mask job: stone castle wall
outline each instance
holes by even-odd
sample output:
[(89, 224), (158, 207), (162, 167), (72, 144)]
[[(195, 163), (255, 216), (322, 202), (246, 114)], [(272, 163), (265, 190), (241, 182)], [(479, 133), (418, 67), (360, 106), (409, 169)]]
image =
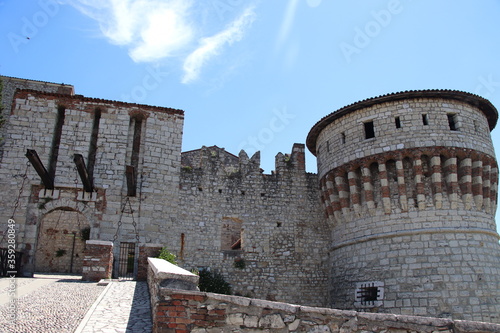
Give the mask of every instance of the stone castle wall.
[[(178, 110), (90, 98), (74, 94), (71, 86), (2, 77), (6, 122), (2, 129), (3, 139), (0, 172), (0, 237), (4, 236), (9, 217), (15, 220), (17, 249), (24, 252), (23, 267), (28, 276), (36, 270), (78, 273), (86, 263), (83, 229), (89, 227), (91, 241), (112, 241), (115, 276), (132, 272), (144, 278), (146, 253), (164, 246), (177, 255), (180, 263), (186, 269), (208, 269), (221, 272), (237, 295), (312, 306), (331, 306), (336, 308), (500, 322), (500, 252), (494, 219), (497, 206), (498, 168), (488, 131), (494, 127), (498, 116), (494, 107), (487, 101), (471, 94), (446, 91), (423, 91), (394, 94), (359, 102), (328, 115), (312, 128), (306, 145), (318, 158), (319, 176), (305, 172), (304, 145), (295, 144), (290, 154), (277, 154), (275, 171), (268, 175), (261, 171), (259, 152), (250, 158), (243, 150), (237, 157), (216, 146), (181, 153), (183, 112)], [(39, 174), (26, 157), (27, 150), (35, 150), (46, 170)], [(81, 154), (89, 181), (78, 169), (74, 154)]]
[[(4, 157), (0, 171), (1, 200), (3, 204), (0, 211), (4, 225), (18, 202), (18, 207), (14, 216), (17, 226), (17, 239), (20, 249), (25, 251), (29, 262), (24, 266), (28, 273), (34, 270), (34, 255), (38, 246), (51, 243), (44, 224), (57, 223), (59, 213), (52, 217), (54, 211), (73, 211), (91, 226), (90, 238), (115, 242), (115, 257), (119, 257), (120, 242), (164, 243), (165, 237), (160, 231), (175, 223), (179, 197), (178, 192), (183, 111), (88, 98), (78, 95), (68, 95), (27, 90), (20, 90), (15, 94), (10, 116), (5, 127)], [(54, 190), (48, 190), (41, 182), (38, 174), (30, 164), (26, 169), (28, 160), (25, 156), (27, 149), (35, 150), (49, 174), (52, 160), (54, 163)], [(74, 154), (82, 154), (87, 167), (92, 161), (90, 150), (94, 150), (92, 177), (94, 186), (91, 193), (84, 192), (83, 182), (75, 167)], [(126, 174), (126, 165), (135, 164), (136, 180), (136, 195), (129, 195)], [(22, 175), (27, 169), (27, 177), (21, 192)], [(78, 221), (65, 220), (66, 225), (78, 226)], [(60, 233), (78, 231), (61, 226)], [(61, 248), (68, 255), (73, 249)], [(52, 250), (45, 246), (39, 252)], [(54, 139), (59, 135), (59, 143)]]
[[(182, 207), (179, 217), (181, 222), (175, 231), (172, 245), (180, 255), (183, 267), (209, 268), (220, 271), (231, 284), (236, 294), (267, 299), (321, 306), (327, 303), (326, 285), (328, 280), (326, 252), (328, 241), (327, 225), (322, 221), (315, 175), (305, 173), (304, 145), (295, 144), (290, 155), (277, 154), (276, 159), (276, 171), (270, 175), (262, 174), (258, 153), (249, 159), (244, 151), (237, 157), (217, 147), (205, 147), (200, 150), (184, 153), (180, 189)], [(234, 268), (235, 261), (242, 260), (246, 263), (244, 268)], [(241, 238), (241, 247), (237, 242)]]
[[(238, 157), (215, 147), (183, 153), (181, 158), (182, 111), (88, 98), (78, 95), (41, 92), (33, 90), (18, 90), (14, 97), (8, 122), (5, 128), (5, 157), (1, 170), (2, 206), (0, 213), (8, 219), (16, 203), (23, 179), (22, 173), (27, 172), (15, 215), (18, 248), (25, 252), (24, 272), (42, 271), (81, 272), (86, 240), (80, 235), (83, 228), (90, 227), (90, 240), (112, 241), (115, 260), (114, 274), (121, 274), (117, 261), (129, 253), (120, 251), (120, 243), (134, 243), (136, 257), (140, 257), (139, 244), (153, 244), (164, 245), (177, 254), (184, 267), (207, 268), (221, 272), (231, 284), (236, 294), (314, 305), (327, 305), (327, 249), (328, 239), (319, 204), (316, 175), (305, 173), (304, 145), (295, 145), (291, 154), (277, 154), (276, 171), (270, 175), (262, 174), (258, 153), (250, 159), (243, 151)], [(54, 177), (54, 189), (47, 189), (25, 155), (28, 148), (36, 151), (44, 167), (48, 170), (54, 153), (54, 146), (58, 147)], [(92, 193), (85, 192), (73, 158), (75, 153), (82, 155), (88, 167), (92, 148), (96, 150), (93, 171), (94, 188)], [(135, 142), (140, 142), (136, 196), (128, 195), (126, 165), (132, 164)], [(54, 143), (61, 112), (60, 143)], [(137, 118), (141, 124), (140, 140), (135, 140)], [(97, 143), (92, 141), (97, 131)]]
[(447, 333), (474, 332), (479, 333), (496, 332), (500, 330), (500, 324), (400, 315), (369, 313), (296, 305), (257, 299), (200, 292), (193, 288), (196, 284), (195, 276), (159, 259), (149, 260), (148, 283), (150, 292), (153, 326), (152, 332), (194, 332), (198, 333), (221, 332), (320, 332), (365, 333), (369, 332), (392, 333), (438, 332)]
[(496, 123), (496, 111), (479, 98), (472, 102), (472, 95), (463, 95), (411, 97), (402, 92), (399, 96), (389, 95), (393, 100), (369, 100), (344, 108), (321, 121), (313, 128), (310, 149), (318, 154), (321, 194), (324, 211), (332, 230), (331, 247), (331, 307), (347, 309), (375, 309), (379, 311), (410, 315), (449, 316), (459, 319), (499, 322), (500, 251), (494, 218), (497, 200), (498, 170), (491, 139), (487, 131)]

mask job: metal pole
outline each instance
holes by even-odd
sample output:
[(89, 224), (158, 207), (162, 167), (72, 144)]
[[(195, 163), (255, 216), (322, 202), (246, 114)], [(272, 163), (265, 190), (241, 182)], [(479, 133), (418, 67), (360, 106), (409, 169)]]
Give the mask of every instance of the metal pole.
[(72, 232), (73, 236), (73, 240), (71, 256), (70, 267), (70, 273), (73, 273), (73, 259), (75, 247), (76, 233), (77, 232)]

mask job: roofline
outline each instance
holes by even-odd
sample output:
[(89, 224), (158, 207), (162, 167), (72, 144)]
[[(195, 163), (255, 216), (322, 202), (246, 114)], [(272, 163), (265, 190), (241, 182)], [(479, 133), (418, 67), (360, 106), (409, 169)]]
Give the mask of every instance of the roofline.
[(498, 115), (498, 111), (489, 100), (474, 94), (462, 91), (454, 90), (448, 90), (432, 89), (430, 90), (414, 90), (392, 93), (363, 100), (346, 106), (335, 111), (324, 117), (313, 126), (308, 134), (306, 141), (306, 145), (311, 153), (316, 156), (316, 142), (321, 131), (334, 121), (348, 114), (356, 111), (360, 109), (370, 107), (374, 105), (401, 100), (421, 98), (446, 98), (464, 102), (481, 110), (486, 117), (488, 121), (490, 132), (496, 126)]
[(111, 100), (102, 99), (96, 98), (86, 97), (82, 95), (70, 95), (58, 93), (43, 92), (41, 91), (29, 89), (16, 89), (14, 96), (20, 93), (25, 93), (32, 94), (38, 96), (50, 96), (58, 98), (77, 100), (85, 102), (98, 103), (102, 103), (129, 106), (134, 106), (140, 108), (150, 109), (166, 113), (184, 115), (184, 111), (179, 109), (170, 108), (150, 105), (133, 103)]
[(207, 149), (212, 148), (216, 148), (222, 150), (226, 153), (236, 158), (240, 158), (238, 156), (232, 153), (228, 152), (225, 148), (219, 147), (217, 145), (213, 145), (211, 146), (203, 146), (200, 148), (190, 150), (182, 152), (181, 153), (181, 154), (194, 152), (197, 151), (201, 151), (203, 148), (204, 147)]
[(74, 86), (70, 84), (60, 83), (56, 83), (52, 82), (44, 81), (29, 79), (20, 78), (3, 75), (0, 75), (0, 77), (9, 79), (17, 81), (32, 82), (41, 83), (46, 85), (55, 86), (60, 86), (67, 87), (72, 89), (72, 94), (74, 94)]

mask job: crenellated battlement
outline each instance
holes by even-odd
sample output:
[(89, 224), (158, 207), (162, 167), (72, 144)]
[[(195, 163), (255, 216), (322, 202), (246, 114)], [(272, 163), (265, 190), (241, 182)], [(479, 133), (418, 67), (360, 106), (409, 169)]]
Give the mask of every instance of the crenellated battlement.
[[(189, 171), (196, 170), (199, 172), (206, 172), (218, 174), (220, 176), (233, 176), (238, 173), (242, 175), (246, 175), (250, 173), (265, 175), (261, 166), (261, 160), (260, 151), (258, 151), (249, 158), (248, 154), (242, 149), (237, 156), (228, 152), (224, 149), (214, 145), (209, 147), (205, 146), (199, 149), (188, 151), (181, 154), (182, 171)], [(275, 156), (275, 170), (271, 171), (271, 175), (278, 175), (289, 174), (292, 172), (305, 172), (305, 144), (294, 143), (291, 153), (284, 154), (280, 152)]]
[[(185, 262), (194, 267), (209, 267), (228, 273), (235, 292), (249, 296), (293, 302), (295, 296), (283, 290), (299, 289), (309, 291), (301, 294), (302, 301), (309, 304), (324, 305), (317, 296), (326, 288), (327, 273), (324, 267), (325, 257), (317, 249), (327, 247), (329, 237), (326, 224), (321, 215), (317, 175), (305, 172), (304, 144), (294, 144), (290, 153), (277, 153), (275, 171), (265, 175), (260, 165), (260, 152), (249, 157), (244, 150), (237, 156), (215, 146), (207, 147), (182, 153), (182, 162), (180, 182), (180, 200), (182, 209), (179, 215), (181, 232), (186, 235), (176, 246), (182, 248), (181, 260), (185, 258)], [(236, 258), (245, 260), (246, 270), (235, 269), (233, 263)], [(195, 240), (187, 235), (200, 235)], [(310, 271), (309, 276), (299, 272)]]

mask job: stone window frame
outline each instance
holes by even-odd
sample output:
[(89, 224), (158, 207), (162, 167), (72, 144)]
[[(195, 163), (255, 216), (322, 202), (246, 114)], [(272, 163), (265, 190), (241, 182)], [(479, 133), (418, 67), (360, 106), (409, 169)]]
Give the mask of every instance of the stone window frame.
[(453, 131), (460, 131), (460, 120), (458, 116), (458, 113), (452, 112), (447, 112), (446, 117), (447, 115), (448, 125), (450, 130)]
[(425, 114), (422, 114), (422, 122), (423, 126), (428, 126), (429, 124), (429, 115), (427, 113), (423, 113)]
[(364, 139), (367, 140), (373, 139), (376, 137), (375, 132), (375, 124), (374, 119), (368, 119), (363, 121)]
[[(236, 216), (223, 216), (221, 220), (221, 236), (220, 250), (224, 252), (241, 252), (243, 249), (243, 220)], [(229, 237), (226, 237), (231, 234), (233, 234)], [(223, 231), (226, 230), (226, 232)]]
[(398, 114), (398, 116), (395, 116), (394, 121), (395, 121), (395, 125), (396, 129), (401, 129), (402, 127), (402, 123), (401, 118)]

